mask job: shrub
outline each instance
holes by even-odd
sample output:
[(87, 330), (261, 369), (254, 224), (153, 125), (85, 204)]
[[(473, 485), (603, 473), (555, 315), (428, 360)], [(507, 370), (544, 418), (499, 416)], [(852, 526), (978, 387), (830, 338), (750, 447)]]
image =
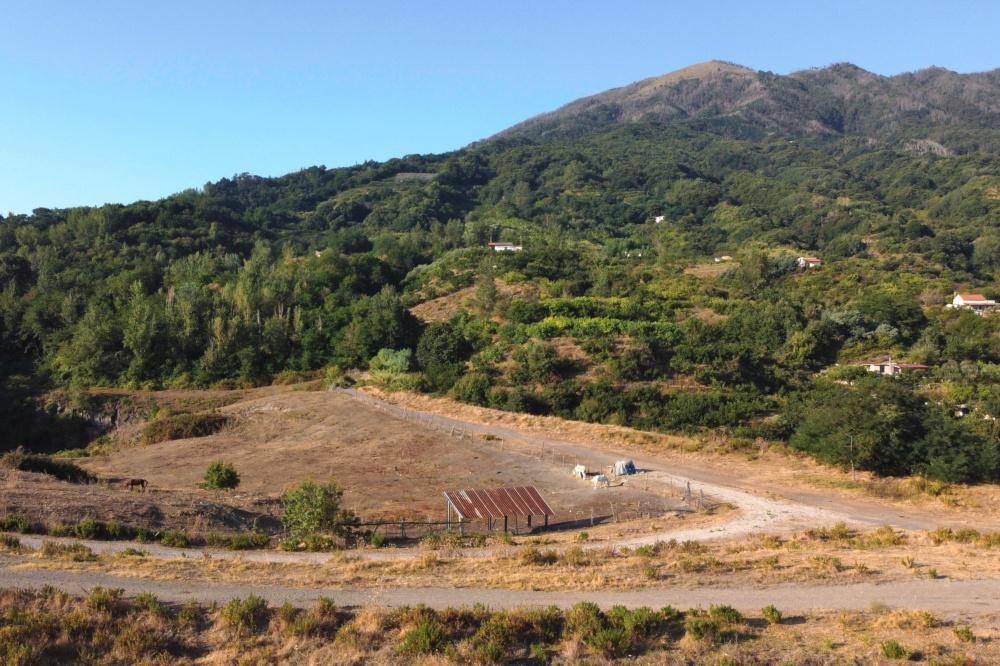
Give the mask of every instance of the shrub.
[(93, 518), (87, 518), (83, 519), (76, 524), (73, 529), (74, 535), (80, 538), (89, 539), (95, 539), (101, 536), (104, 531), (104, 527), (102, 523)]
[(628, 651), (632, 644), (624, 628), (619, 626), (602, 627), (591, 635), (587, 641), (588, 645), (593, 649), (609, 657), (615, 657), (623, 655)]
[(375, 548), (379, 548), (383, 547), (386, 543), (387, 539), (386, 535), (381, 533), (376, 533), (371, 536), (370, 540), (370, 544)]
[(974, 642), (975, 637), (970, 627), (966, 625), (953, 628), (953, 632), (957, 639), (963, 642)]
[(218, 432), (228, 424), (230, 420), (228, 416), (216, 413), (205, 413), (201, 414), (180, 414), (153, 420), (144, 427), (142, 435), (144, 444), (153, 444), (166, 441), (207, 436)]
[(762, 609), (761, 613), (764, 618), (769, 624), (774, 625), (780, 624), (782, 620), (782, 614), (774, 605), (770, 605)]
[(123, 593), (123, 589), (119, 588), (106, 588), (98, 586), (88, 590), (86, 602), (88, 607), (92, 610), (100, 612), (112, 612), (117, 606)]
[(417, 654), (429, 654), (443, 651), (447, 641), (447, 637), (444, 627), (438, 619), (431, 617), (426, 617), (419, 620), (417, 624), (404, 635), (400, 649), (402, 653)]
[(343, 491), (336, 483), (332, 482), (322, 485), (307, 481), (298, 488), (287, 492), (282, 498), (283, 511), (282, 522), (291, 533), (293, 539), (302, 539), (313, 534), (331, 534), (341, 536), (348, 536), (360, 520), (353, 513), (341, 507)]
[(156, 615), (164, 617), (168, 614), (167, 606), (151, 593), (143, 592), (136, 595), (134, 602), (137, 607), (148, 611)]
[(96, 480), (94, 476), (74, 463), (54, 459), (46, 455), (27, 453), (19, 447), (17, 450), (4, 454), (0, 460), (5, 466), (22, 471), (47, 474), (61, 480), (73, 483), (90, 483)]
[(3, 550), (16, 552), (21, 549), (21, 543), (19, 538), (6, 534), (2, 534), (0, 537), (0, 550)]
[(554, 550), (541, 551), (537, 548), (533, 546), (525, 546), (519, 553), (519, 558), (522, 563), (528, 565), (552, 565), (558, 560), (558, 556)]
[(575, 546), (564, 551), (563, 556), (563, 560), (568, 564), (575, 567), (585, 566), (591, 563), (590, 556), (582, 548)]
[(685, 634), (694, 640), (714, 643), (718, 638), (720, 631), (718, 623), (708, 617), (702, 612), (690, 611), (685, 617), (684, 626)]
[(40, 553), (43, 557), (52, 558), (61, 558), (70, 559), (74, 561), (91, 561), (97, 558), (91, 549), (79, 543), (75, 543), (64, 544), (51, 541), (44, 541)]
[(902, 659), (908, 657), (908, 652), (898, 641), (890, 639), (881, 644), (881, 649), (884, 656), (890, 659)]
[(6, 514), (0, 517), (0, 530), (5, 531), (23, 533), (27, 533), (30, 529), (30, 524), (26, 518), (12, 514)]
[(205, 473), (203, 487), (210, 489), (232, 489), (237, 487), (240, 482), (240, 478), (233, 465), (221, 461), (217, 461), (210, 464)]
[(743, 617), (740, 612), (731, 606), (727, 605), (712, 605), (709, 611), (709, 617), (722, 625), (730, 625), (737, 624), (743, 621)]
[(252, 594), (243, 600), (237, 598), (230, 600), (222, 610), (222, 616), (231, 628), (240, 634), (248, 632), (255, 632), (260, 628), (267, 616), (267, 605), (263, 598)]
[(566, 633), (571, 636), (577, 635), (586, 639), (595, 634), (604, 626), (604, 615), (596, 604), (589, 602), (578, 602), (566, 613), (565, 628)]
[(190, 542), (188, 538), (184, 533), (177, 531), (165, 531), (160, 538), (160, 542), (163, 546), (181, 548), (185, 548), (189, 546)]

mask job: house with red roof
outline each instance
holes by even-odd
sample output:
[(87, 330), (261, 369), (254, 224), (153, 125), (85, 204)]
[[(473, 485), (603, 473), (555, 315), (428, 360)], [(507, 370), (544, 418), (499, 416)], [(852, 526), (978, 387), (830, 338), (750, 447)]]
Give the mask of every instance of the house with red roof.
[(981, 293), (956, 293), (951, 304), (946, 307), (965, 309), (971, 310), (981, 315), (995, 308), (998, 303), (994, 300), (989, 299)]
[(811, 256), (801, 256), (797, 258), (797, 263), (800, 268), (810, 269), (811, 268), (818, 268), (822, 266), (822, 261), (820, 258)]

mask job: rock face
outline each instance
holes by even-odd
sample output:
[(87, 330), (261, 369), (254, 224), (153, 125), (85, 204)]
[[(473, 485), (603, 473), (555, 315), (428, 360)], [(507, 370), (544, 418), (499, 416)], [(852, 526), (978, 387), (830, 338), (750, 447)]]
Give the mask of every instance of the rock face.
[(541, 139), (551, 136), (580, 134), (616, 124), (644, 121), (682, 122), (695, 128), (728, 129), (737, 134), (779, 132), (791, 135), (858, 135), (885, 138), (928, 127), (995, 128), (1000, 120), (1000, 69), (982, 73), (962, 74), (935, 67), (889, 77), (871, 73), (849, 63), (779, 75), (719, 61), (709, 61), (571, 102), (557, 110), (528, 119), (493, 137)]

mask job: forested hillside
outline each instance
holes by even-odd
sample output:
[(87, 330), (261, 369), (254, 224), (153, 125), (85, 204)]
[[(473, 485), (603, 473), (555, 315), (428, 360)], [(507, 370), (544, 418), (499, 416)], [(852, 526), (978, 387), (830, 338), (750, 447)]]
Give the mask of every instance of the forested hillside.
[[(59, 385), (78, 395), (91, 386), (163, 387), (262, 384), (285, 372), (319, 371), (332, 378), (349, 369), (371, 369), (376, 382), (443, 393), (477, 404), (662, 430), (720, 428), (738, 442), (777, 439), (825, 459), (890, 474), (917, 472), (948, 480), (1000, 480), (1000, 456), (993, 418), (1000, 415), (1000, 317), (943, 308), (957, 289), (996, 296), (1000, 254), (1000, 83), (996, 72), (966, 76), (935, 69), (887, 79), (845, 65), (782, 76), (710, 64), (590, 98), (454, 153), (332, 169), (315, 167), (275, 179), (241, 175), (152, 202), (57, 210), (0, 218), (0, 355), (10, 447), (62, 448), (68, 436), (55, 417), (32, 408), (37, 391)], [(888, 356), (931, 366), (894, 379), (870, 377), (855, 362)], [(450, 295), (470, 302), (451, 318), (422, 321), (409, 310), (420, 303)], [(489, 240), (519, 241), (523, 252), (497, 253), (486, 247)], [(803, 253), (823, 258), (823, 267), (802, 271), (794, 260)], [(974, 410), (966, 419), (952, 415), (958, 403)]]

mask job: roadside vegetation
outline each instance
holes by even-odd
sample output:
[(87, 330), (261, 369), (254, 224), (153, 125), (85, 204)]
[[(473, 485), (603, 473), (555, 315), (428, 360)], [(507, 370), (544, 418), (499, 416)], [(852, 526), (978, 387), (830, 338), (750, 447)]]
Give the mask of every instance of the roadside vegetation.
[(584, 602), (567, 609), (543, 608), (496, 611), (483, 607), (435, 610), (426, 607), (341, 609), (330, 599), (321, 599), (310, 607), (275, 606), (253, 595), (218, 606), (164, 603), (148, 592), (128, 599), (117, 589), (96, 587), (79, 597), (53, 589), (0, 591), (0, 614), (5, 619), (0, 638), (0, 659), (9, 664), (88, 662), (96, 664), (143, 663), (274, 663), (292, 659), (342, 663), (426, 663), (429, 657), (440, 663), (569, 663), (597, 660), (603, 663), (631, 663), (636, 656), (667, 662), (732, 664), (852, 658), (875, 662), (879, 657), (917, 656), (942, 663), (968, 663), (972, 656), (989, 660), (997, 656), (993, 629), (949, 623), (923, 611), (878, 611), (832, 614), (815, 612), (781, 625), (722, 606), (690, 610), (612, 607), (606, 610)]

